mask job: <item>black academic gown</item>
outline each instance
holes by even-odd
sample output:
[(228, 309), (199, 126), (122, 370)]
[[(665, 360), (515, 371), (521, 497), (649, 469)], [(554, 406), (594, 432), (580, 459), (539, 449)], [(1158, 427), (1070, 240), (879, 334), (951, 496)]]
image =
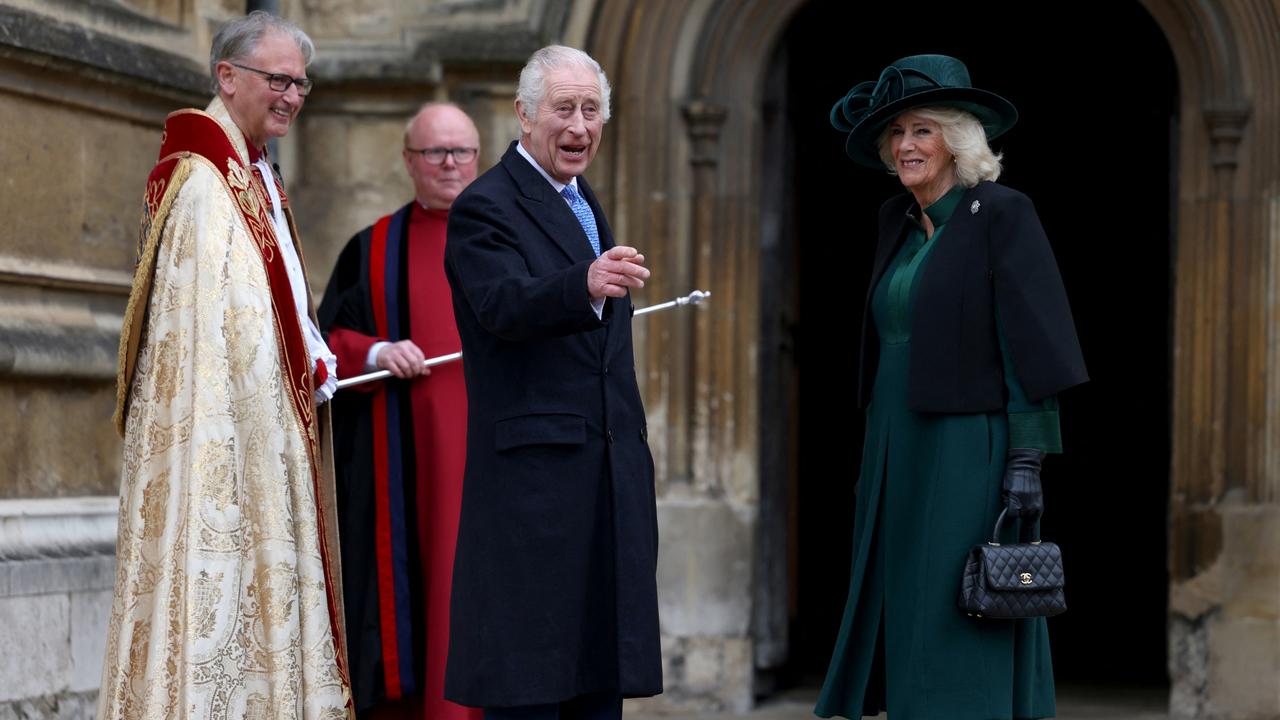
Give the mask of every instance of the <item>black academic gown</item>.
[[(356, 709), (363, 712), (386, 698), (379, 602), (378, 563), (376, 556), (375, 518), (373, 394), (349, 390), (336, 393), (331, 401), (341, 554), (344, 565), (343, 587), (352, 685)], [(365, 228), (349, 240), (339, 257), (317, 314), (321, 331), (327, 334), (335, 325), (378, 337), (369, 282), (371, 228)], [(409, 569), (422, 567), (419, 543), (410, 540), (418, 536), (417, 500), (413, 481), (402, 483), (403, 499), (397, 498), (404, 512), (404, 527), (397, 535), (397, 545), (406, 554), (402, 563)], [(400, 392), (393, 397), (399, 408), (399, 426), (388, 430), (403, 438), (413, 438), (413, 410), (408, 392)], [(400, 308), (407, 308), (408, 221), (402, 223), (399, 266)], [(408, 596), (400, 599), (405, 608), (420, 608), (425, 600), (420, 572), (407, 572)], [(419, 690), (423, 684), (423, 654), (404, 647), (400, 653), (409, 659), (411, 681)], [(401, 444), (402, 477), (414, 479), (416, 458), (411, 442)], [(412, 648), (422, 648), (426, 629), (420, 621), (405, 624), (410, 628)], [(401, 310), (400, 337), (409, 336), (409, 312)]]

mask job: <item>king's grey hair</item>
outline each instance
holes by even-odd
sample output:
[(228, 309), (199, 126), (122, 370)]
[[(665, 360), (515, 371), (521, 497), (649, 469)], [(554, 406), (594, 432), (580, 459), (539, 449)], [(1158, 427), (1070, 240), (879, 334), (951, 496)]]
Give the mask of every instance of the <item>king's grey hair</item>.
[(288, 35), (297, 45), (302, 54), (305, 65), (309, 65), (315, 54), (314, 43), (302, 29), (293, 23), (264, 11), (256, 10), (242, 17), (231, 20), (222, 25), (212, 40), (209, 65), (212, 92), (216, 95), (220, 90), (216, 67), (220, 61), (234, 62), (244, 60), (254, 51), (265, 35), (278, 32)]
[(520, 73), (517, 96), (522, 105), (524, 115), (528, 119), (533, 119), (545, 93), (545, 78), (548, 71), (574, 65), (588, 69), (596, 74), (601, 96), (601, 118), (606, 123), (610, 117), (610, 101), (611, 89), (605, 74), (598, 62), (586, 53), (578, 49), (560, 45), (552, 45), (540, 49), (531, 56)]

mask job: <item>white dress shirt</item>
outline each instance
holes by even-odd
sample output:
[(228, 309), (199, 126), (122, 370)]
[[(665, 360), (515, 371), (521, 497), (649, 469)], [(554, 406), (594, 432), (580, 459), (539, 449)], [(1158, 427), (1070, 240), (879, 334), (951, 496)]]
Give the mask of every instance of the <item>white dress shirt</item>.
[(321, 333), (309, 315), (309, 291), (298, 255), (293, 243), (287, 220), (283, 212), (274, 180), (273, 171), (265, 156), (261, 156), (254, 164), (260, 171), (271, 202), (272, 220), (290, 282), (293, 297), (301, 328), (313, 369), (317, 359), (325, 363), (327, 374), (325, 382), (315, 390), (315, 403), (320, 404), (330, 400), (336, 390), (337, 374), (337, 359), (325, 342)]

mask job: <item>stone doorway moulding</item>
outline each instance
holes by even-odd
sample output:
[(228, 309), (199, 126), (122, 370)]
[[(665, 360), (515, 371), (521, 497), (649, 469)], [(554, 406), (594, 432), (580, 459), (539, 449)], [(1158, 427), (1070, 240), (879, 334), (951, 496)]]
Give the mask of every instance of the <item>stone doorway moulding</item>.
[[(1236, 518), (1253, 518), (1242, 525), (1280, 538), (1280, 350), (1272, 307), (1280, 287), (1280, 96), (1273, 79), (1280, 75), (1280, 8), (1269, 2), (1140, 0), (1169, 41), (1178, 71), (1180, 92), (1174, 248), (1172, 443), (1169, 555), (1171, 672), (1175, 712), (1219, 714), (1278, 702), (1253, 680), (1216, 677), (1209, 661), (1248, 656), (1275, 662), (1280, 631), (1273, 619), (1255, 649), (1245, 625), (1280, 612), (1280, 599), (1272, 597), (1248, 607), (1233, 602), (1222, 573), (1251, 562), (1249, 540), (1233, 534)], [(674, 295), (694, 286), (714, 288), (716, 313), (687, 313), (638, 330), (638, 362), (652, 423), (660, 502), (717, 501), (752, 520), (759, 501), (757, 373), (760, 221), (755, 202), (760, 189), (761, 97), (769, 51), (803, 0), (581, 0), (573, 8), (583, 45), (601, 61), (617, 89), (607, 142), (594, 171), (620, 241), (644, 246), (658, 269), (649, 297)], [(750, 640), (749, 609), (718, 630)], [(698, 630), (676, 625), (664, 628), (669, 636)]]

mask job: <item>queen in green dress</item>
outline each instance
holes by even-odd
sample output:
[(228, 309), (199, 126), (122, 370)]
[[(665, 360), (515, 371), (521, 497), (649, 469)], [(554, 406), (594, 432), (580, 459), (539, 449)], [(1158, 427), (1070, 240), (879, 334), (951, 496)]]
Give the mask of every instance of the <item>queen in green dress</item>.
[[(897, 60), (874, 81), (858, 84), (831, 110), (832, 125), (848, 134), (846, 153), (859, 164), (897, 174), (907, 192), (886, 202), (880, 211), (878, 244), (862, 331), (860, 402), (868, 416), (855, 513), (853, 558), (847, 605), (815, 714), (855, 718), (887, 711), (890, 720), (977, 720), (1054, 717), (1054, 688), (1045, 618), (1012, 621), (970, 618), (957, 607), (957, 595), (967, 549), (986, 540), (1003, 506), (1027, 523), (1042, 512), (1039, 471), (1044, 454), (1061, 452), (1056, 394), (1088, 379), (1067, 300), (1049, 243), (1027, 196), (995, 183), (1002, 165), (987, 143), (1010, 128), (1018, 118), (1014, 106), (1000, 96), (972, 87), (964, 63), (943, 55), (918, 55)], [(1015, 522), (1004, 529), (1011, 542), (1019, 531)]]

